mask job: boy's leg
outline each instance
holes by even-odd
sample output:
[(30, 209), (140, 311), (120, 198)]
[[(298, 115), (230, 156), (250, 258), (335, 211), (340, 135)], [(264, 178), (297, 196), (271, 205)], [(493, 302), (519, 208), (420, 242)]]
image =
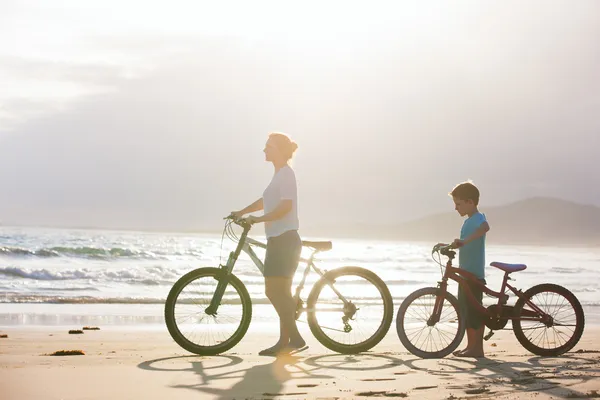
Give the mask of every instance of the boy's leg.
[[(483, 340), (485, 325), (483, 319), (483, 317), (476, 307), (467, 301), (467, 335), (468, 343), (466, 349), (456, 355), (464, 357), (484, 357)], [(483, 292), (474, 284), (468, 286), (478, 304), (482, 304)], [(485, 279), (481, 282), (485, 284)]]
[(472, 334), (470, 327), (470, 317), (469, 313), (470, 309), (469, 307), (467, 295), (464, 288), (462, 283), (459, 283), (458, 296), (458, 300), (460, 311), (465, 317), (465, 321), (467, 338), (467, 345), (464, 349), (456, 351), (452, 354), (459, 356), (470, 349), (470, 345), (472, 342), (471, 336)]
[(484, 356), (483, 343), (483, 339), (484, 335), (485, 325), (481, 325), (478, 329), (474, 330), (473, 337), (473, 346), (472, 348), (474, 353), (478, 354), (482, 357)]

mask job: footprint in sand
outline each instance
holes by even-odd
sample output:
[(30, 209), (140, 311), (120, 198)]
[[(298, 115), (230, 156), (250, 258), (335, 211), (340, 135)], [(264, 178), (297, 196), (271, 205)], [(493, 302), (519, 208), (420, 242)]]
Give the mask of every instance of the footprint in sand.
[(471, 389), (465, 390), (466, 395), (467, 394), (480, 394), (484, 393), (489, 392), (489, 389), (485, 387), (482, 387), (480, 388)]
[(409, 396), (405, 393), (398, 393), (382, 391), (369, 391), (367, 392), (360, 392), (355, 394), (356, 396), (373, 397), (400, 397), (404, 398)]
[(369, 378), (365, 379), (361, 379), (361, 381), (391, 381), (396, 379), (394, 378)]

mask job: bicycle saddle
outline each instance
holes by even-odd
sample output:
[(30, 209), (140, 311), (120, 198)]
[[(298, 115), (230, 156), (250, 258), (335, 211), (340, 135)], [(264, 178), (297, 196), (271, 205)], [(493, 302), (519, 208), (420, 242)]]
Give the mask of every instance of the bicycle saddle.
[(509, 273), (524, 270), (528, 267), (524, 264), (511, 264), (499, 262), (491, 262), (490, 265)]
[(303, 246), (312, 248), (318, 251), (324, 251), (331, 250), (332, 248), (332, 242), (330, 241), (302, 241)]

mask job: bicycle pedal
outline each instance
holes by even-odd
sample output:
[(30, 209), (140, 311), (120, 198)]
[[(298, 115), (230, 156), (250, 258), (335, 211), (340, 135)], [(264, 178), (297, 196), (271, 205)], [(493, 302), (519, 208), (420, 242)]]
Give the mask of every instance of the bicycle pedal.
[(486, 341), (490, 339), (494, 334), (494, 331), (489, 330), (491, 331), (486, 335), (485, 335), (483, 339)]

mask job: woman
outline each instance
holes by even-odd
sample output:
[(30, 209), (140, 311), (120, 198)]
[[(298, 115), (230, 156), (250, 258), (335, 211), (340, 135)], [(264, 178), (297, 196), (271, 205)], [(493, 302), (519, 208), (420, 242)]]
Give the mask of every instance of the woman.
[(267, 247), (264, 265), (265, 292), (278, 314), (280, 321), (280, 338), (275, 345), (259, 352), (259, 355), (275, 355), (301, 351), (307, 348), (306, 343), (298, 331), (295, 318), (296, 306), (291, 293), (292, 281), (299, 262), (302, 244), (298, 232), (299, 222), (297, 212), (297, 190), (295, 173), (288, 163), (298, 146), (287, 135), (280, 133), (270, 133), (264, 151), (266, 161), (271, 162), (275, 170), (272, 180), (265, 190), (262, 197), (242, 210), (231, 213), (240, 219), (243, 215), (264, 209), (264, 216), (250, 216), (245, 219), (251, 223), (264, 222), (267, 239)]

